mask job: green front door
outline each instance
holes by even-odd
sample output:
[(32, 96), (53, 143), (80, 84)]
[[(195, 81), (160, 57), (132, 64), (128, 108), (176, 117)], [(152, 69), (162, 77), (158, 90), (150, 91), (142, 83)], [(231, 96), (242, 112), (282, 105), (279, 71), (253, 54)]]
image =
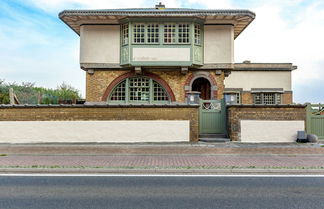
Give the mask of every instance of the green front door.
[(199, 123), (200, 129), (200, 134), (226, 134), (226, 115), (225, 100), (223, 99), (221, 100), (200, 100), (200, 119)]

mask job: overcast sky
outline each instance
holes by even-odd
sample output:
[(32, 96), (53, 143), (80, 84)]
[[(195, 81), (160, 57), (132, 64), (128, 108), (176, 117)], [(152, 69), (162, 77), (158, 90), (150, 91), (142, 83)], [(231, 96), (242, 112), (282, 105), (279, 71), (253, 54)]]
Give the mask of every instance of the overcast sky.
[[(0, 0), (0, 78), (8, 82), (21, 82), (25, 81), (34, 82), (37, 86), (41, 86), (54, 88), (63, 82), (70, 84), (79, 89), (84, 97), (85, 87), (85, 72), (79, 68), (79, 36), (58, 19), (58, 13), (65, 9), (96, 9), (153, 7), (158, 1), (136, 0)], [(291, 62), (299, 68), (292, 73), (293, 79), (294, 102), (299, 103), (309, 102), (316, 103), (324, 103), (324, 0), (318, 0), (180, 0), (165, 0), (161, 2), (169, 7), (220, 9), (248, 9), (256, 13), (256, 18), (248, 27), (235, 41), (235, 62), (241, 62), (248, 59), (254, 62)]]

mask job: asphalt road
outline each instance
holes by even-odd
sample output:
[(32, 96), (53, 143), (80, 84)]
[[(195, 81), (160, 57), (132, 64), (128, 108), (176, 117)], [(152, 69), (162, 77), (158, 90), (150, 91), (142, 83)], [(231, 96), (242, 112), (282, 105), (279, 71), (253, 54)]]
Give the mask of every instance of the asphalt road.
[(87, 177), (77, 176), (35, 176), (31, 177), (21, 176), (0, 176), (0, 209), (65, 209), (69, 208), (86, 209), (111, 209), (189, 209), (194, 208), (209, 209), (213, 208), (230, 209), (302, 209), (324, 209), (324, 177), (205, 177), (201, 176), (189, 177), (183, 177), (179, 176), (175, 177), (141, 176), (104, 176)]

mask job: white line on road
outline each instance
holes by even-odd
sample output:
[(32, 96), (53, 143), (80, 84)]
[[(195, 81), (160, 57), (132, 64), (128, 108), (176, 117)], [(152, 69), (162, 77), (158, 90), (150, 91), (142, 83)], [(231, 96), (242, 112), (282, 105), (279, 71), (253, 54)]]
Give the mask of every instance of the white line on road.
[(320, 177), (324, 177), (324, 175), (280, 175), (282, 174), (274, 175), (252, 175), (201, 175), (193, 175), (187, 174), (189, 175), (178, 174), (180, 175), (174, 174), (170, 175), (152, 174), (140, 174), (136, 175), (132, 174), (54, 174), (56, 173), (50, 174), (31, 174), (25, 173), (27, 174), (23, 174), (19, 173), (21, 174), (0, 174), (0, 176), (20, 176), (39, 177), (43, 177), (41, 176), (48, 177), (52, 177), (50, 176), (57, 177), (65, 177), (63, 176), (72, 177)]

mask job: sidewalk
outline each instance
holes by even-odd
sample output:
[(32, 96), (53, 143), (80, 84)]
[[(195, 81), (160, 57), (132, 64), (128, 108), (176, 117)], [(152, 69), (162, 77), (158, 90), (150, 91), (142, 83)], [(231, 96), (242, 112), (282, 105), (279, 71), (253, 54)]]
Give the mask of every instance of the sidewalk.
[(67, 173), (71, 172), (86, 173), (153, 173), (191, 173), (235, 173), (239, 172), (276, 173), (283, 173), (288, 172), (308, 174), (309, 173), (317, 173), (324, 174), (324, 148), (319, 144), (251, 144), (231, 143), (209, 144), (208, 143), (188, 144), (182, 144), (21, 144), (23, 145), (0, 144), (0, 172), (58, 172)]

